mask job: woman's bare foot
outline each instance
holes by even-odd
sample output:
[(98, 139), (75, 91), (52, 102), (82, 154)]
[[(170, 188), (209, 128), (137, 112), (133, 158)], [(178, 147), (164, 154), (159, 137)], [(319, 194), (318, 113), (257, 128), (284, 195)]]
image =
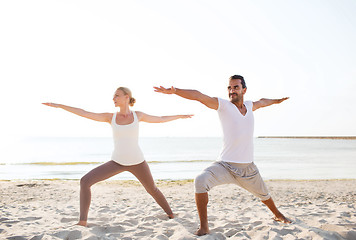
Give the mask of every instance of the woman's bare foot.
[(79, 221), (76, 225), (87, 227), (87, 221)]
[(280, 222), (287, 223), (291, 223), (292, 221), (288, 219), (282, 214), (279, 216), (277, 216), (273, 217), (273, 220)]
[(169, 214), (168, 217), (170, 219), (174, 219), (174, 217), (175, 217), (173, 213), (171, 214)]
[(195, 233), (195, 235), (200, 236), (202, 236), (210, 233), (209, 228), (205, 228), (207, 229), (200, 227)]

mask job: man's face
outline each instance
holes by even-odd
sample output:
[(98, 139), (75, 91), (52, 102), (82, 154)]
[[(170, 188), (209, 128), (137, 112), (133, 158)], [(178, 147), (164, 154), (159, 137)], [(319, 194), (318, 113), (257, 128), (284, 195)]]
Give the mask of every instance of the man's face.
[(228, 89), (229, 97), (229, 98), (231, 102), (237, 102), (243, 100), (243, 96), (246, 92), (247, 89), (242, 87), (241, 80), (239, 79), (233, 79), (229, 81)]

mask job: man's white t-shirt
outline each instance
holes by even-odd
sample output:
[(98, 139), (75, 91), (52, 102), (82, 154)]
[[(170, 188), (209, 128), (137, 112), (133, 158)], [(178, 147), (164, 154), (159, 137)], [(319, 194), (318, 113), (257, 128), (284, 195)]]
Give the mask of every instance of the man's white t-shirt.
[(219, 103), (218, 112), (223, 132), (223, 147), (219, 159), (221, 161), (239, 163), (249, 163), (253, 162), (253, 144), (254, 122), (254, 118), (252, 109), (253, 105), (253, 101), (245, 101), (244, 104), (247, 110), (246, 115), (242, 115), (238, 108), (232, 103), (230, 101), (218, 98)]

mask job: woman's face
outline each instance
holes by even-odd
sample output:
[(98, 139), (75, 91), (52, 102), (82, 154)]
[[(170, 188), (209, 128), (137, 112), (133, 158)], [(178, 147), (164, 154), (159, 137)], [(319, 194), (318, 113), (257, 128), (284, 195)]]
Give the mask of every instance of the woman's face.
[(122, 90), (118, 89), (114, 94), (113, 99), (115, 106), (115, 107), (119, 107), (123, 106), (128, 105), (129, 101), (129, 96), (125, 94)]

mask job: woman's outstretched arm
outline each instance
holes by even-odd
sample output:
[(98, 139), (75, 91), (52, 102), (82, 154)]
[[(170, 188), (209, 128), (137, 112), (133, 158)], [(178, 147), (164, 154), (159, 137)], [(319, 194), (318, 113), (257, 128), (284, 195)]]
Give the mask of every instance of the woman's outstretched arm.
[(80, 116), (83, 117), (93, 120), (101, 122), (106, 122), (111, 123), (111, 121), (113, 114), (111, 113), (95, 113), (86, 111), (82, 109), (68, 106), (60, 104), (52, 103), (41, 103), (47, 106), (58, 108), (60, 108), (67, 111)]
[(140, 121), (151, 123), (162, 123), (171, 121), (179, 119), (191, 118), (194, 115), (181, 115), (163, 116), (154, 116), (146, 114), (142, 112), (136, 112), (139, 120)]

